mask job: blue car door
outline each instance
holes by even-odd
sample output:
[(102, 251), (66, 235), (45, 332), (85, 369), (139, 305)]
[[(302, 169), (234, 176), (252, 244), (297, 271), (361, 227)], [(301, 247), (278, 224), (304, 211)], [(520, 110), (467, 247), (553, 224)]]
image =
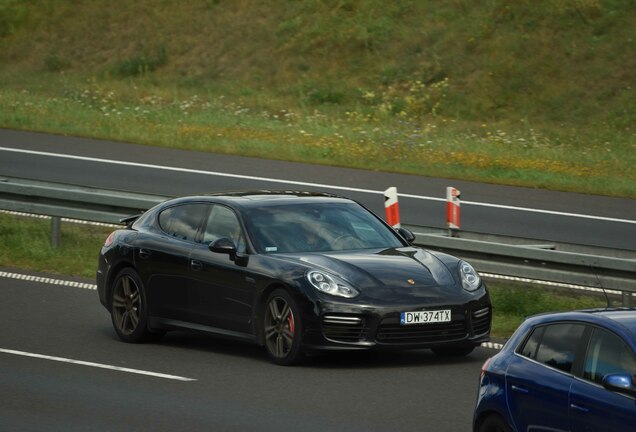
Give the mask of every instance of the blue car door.
[(519, 431), (537, 431), (541, 430), (562, 431), (569, 431), (568, 406), (568, 396), (571, 384), (573, 379), (571, 375), (541, 365), (521, 357), (517, 357), (510, 364), (507, 370), (507, 376), (506, 391), (510, 413)]
[(583, 381), (575, 380), (571, 388), (570, 403), (571, 430), (585, 432), (601, 432), (614, 431), (627, 432), (636, 431), (636, 401), (634, 397), (617, 393), (607, 390), (601, 386)]
[(557, 323), (536, 328), (525, 344), (517, 353), (511, 361), (506, 371), (506, 395), (511, 416), (518, 431), (570, 431), (569, 410), (569, 394), (574, 378), (571, 373), (577, 352), (585, 327), (581, 325), (569, 323)]
[(619, 431), (623, 432), (636, 431), (636, 398), (631, 395), (623, 394), (605, 389), (602, 385), (603, 377), (609, 374), (624, 374), (632, 376), (636, 374), (636, 357), (627, 344), (617, 335), (605, 329), (594, 328), (589, 343), (583, 368), (580, 379), (574, 380), (570, 393), (570, 406), (571, 430), (586, 432)]

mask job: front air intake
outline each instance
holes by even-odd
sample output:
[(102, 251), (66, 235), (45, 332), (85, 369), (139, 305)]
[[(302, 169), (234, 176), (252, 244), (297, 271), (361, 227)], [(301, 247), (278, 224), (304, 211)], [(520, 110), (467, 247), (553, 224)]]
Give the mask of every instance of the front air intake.
[(365, 339), (366, 334), (368, 330), (365, 325), (365, 319), (361, 317), (338, 315), (327, 315), (323, 317), (322, 324), (322, 328), (325, 338), (338, 342), (359, 342)]

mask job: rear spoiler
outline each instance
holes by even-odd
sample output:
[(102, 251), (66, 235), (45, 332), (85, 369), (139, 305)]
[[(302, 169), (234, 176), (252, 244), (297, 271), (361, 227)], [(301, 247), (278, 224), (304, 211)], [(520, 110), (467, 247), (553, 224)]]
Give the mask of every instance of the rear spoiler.
[(120, 219), (119, 222), (124, 224), (128, 227), (130, 227), (143, 213), (142, 211), (141, 213), (134, 215), (128, 216)]

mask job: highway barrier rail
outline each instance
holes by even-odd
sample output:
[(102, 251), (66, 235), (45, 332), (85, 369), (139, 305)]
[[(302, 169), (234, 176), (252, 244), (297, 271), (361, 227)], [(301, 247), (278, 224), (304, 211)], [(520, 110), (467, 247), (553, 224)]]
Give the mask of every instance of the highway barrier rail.
[[(445, 229), (410, 225), (402, 225), (416, 233), (416, 243), (430, 249), (443, 251), (469, 260), (481, 274), (545, 281), (561, 284), (605, 290), (614, 295), (621, 295), (623, 305), (631, 305), (636, 291), (636, 251), (618, 250), (560, 243), (546, 243), (531, 239), (522, 239), (459, 231), (456, 237), (450, 237)], [(60, 243), (60, 218), (67, 218), (115, 224), (119, 224), (121, 219), (141, 212), (171, 197), (102, 189), (27, 179), (0, 177), (0, 210), (4, 210), (51, 216), (51, 240), (54, 246)]]

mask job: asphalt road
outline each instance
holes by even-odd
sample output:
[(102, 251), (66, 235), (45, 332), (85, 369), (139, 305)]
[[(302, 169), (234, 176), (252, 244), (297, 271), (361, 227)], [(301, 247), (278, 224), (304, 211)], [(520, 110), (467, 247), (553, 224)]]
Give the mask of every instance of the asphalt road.
[(6, 130), (0, 130), (0, 175), (20, 177), (164, 195), (181, 195), (232, 190), (286, 189), (334, 192), (357, 199), (379, 214), (384, 213), (382, 191), (391, 186), (397, 187), (400, 198), (400, 210), (403, 223), (443, 228), (445, 224), (445, 188), (450, 185), (460, 189), (462, 200), (462, 230), (529, 238), (540, 240), (631, 250), (636, 250), (636, 200), (623, 199), (513, 187), (323, 166), (195, 152), (61, 136)]
[[(451, 361), (438, 358), (427, 350), (397, 353), (373, 353), (335, 354), (311, 358), (302, 366), (290, 368), (271, 364), (262, 348), (197, 334), (173, 333), (157, 344), (132, 345), (117, 341), (107, 312), (100, 304), (94, 290), (0, 277), (0, 314), (3, 330), (0, 335), (0, 431), (165, 431), (188, 430), (233, 431), (405, 431), (420, 430), (457, 432), (470, 430), (480, 367), (493, 350), (479, 348), (466, 358)], [(60, 358), (183, 377), (194, 381), (183, 381), (60, 361)], [(52, 356), (58, 360), (30, 357), (25, 354)]]
[[(0, 278), (0, 315), (4, 329), (0, 335), (0, 431), (220, 430), (225, 431), (367, 431), (394, 430), (469, 431), (480, 366), (493, 351), (481, 347), (461, 360), (440, 359), (427, 350), (410, 352), (337, 354), (310, 358), (303, 367), (287, 368), (271, 365), (262, 348), (200, 335), (173, 333), (158, 344), (130, 345), (118, 341), (95, 291), (53, 284)], [(0, 130), (0, 175), (11, 176), (166, 195), (177, 195), (243, 189), (298, 189), (334, 192), (356, 198), (381, 215), (384, 207), (381, 192), (390, 186), (398, 187), (403, 223), (443, 227), (445, 222), (445, 186), (452, 185), (462, 190), (462, 228), (471, 231), (636, 250), (636, 201), (348, 169), (193, 152), (16, 131)], [(74, 363), (70, 360), (170, 375), (163, 377)], [(173, 376), (192, 379), (188, 381), (175, 380)]]

